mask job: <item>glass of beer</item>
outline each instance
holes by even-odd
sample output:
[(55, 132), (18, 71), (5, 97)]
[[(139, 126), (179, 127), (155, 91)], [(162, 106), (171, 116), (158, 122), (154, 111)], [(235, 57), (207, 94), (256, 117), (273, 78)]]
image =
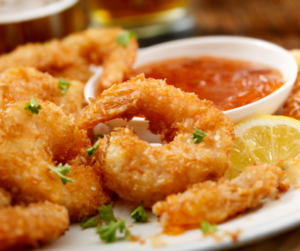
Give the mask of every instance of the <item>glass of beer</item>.
[(191, 28), (193, 25), (193, 20), (189, 14), (187, 6), (189, 2), (186, 0), (86, 0), (90, 14), (90, 18), (92, 26), (120, 26), (126, 29), (133, 30), (138, 36), (138, 38), (149, 38), (172, 32), (180, 31), (184, 29)]

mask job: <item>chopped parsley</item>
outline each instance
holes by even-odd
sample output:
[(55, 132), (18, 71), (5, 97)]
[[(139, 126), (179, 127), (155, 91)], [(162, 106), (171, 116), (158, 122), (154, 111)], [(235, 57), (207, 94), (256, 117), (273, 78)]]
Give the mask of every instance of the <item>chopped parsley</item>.
[(194, 128), (194, 130), (193, 134), (192, 139), (195, 145), (196, 144), (200, 143), (204, 140), (203, 139), (206, 135), (207, 134), (203, 131), (196, 128)]
[(112, 204), (114, 203), (112, 203), (108, 205), (102, 205), (98, 210), (100, 214), (101, 215), (93, 218), (92, 217), (89, 221), (85, 216), (80, 225), (83, 228), (88, 228), (95, 227), (100, 223), (98, 222), (103, 222), (101, 221), (108, 223), (113, 222), (117, 222), (117, 220), (112, 210)]
[[(80, 225), (83, 229), (86, 228), (90, 228), (97, 227), (97, 232), (102, 240), (107, 243), (116, 242), (118, 239), (116, 235), (117, 231), (121, 233), (123, 233), (123, 237), (121, 239), (127, 238), (130, 239), (132, 238), (130, 231), (127, 228), (125, 224), (125, 220), (118, 221), (116, 217), (115, 218), (112, 208), (112, 204), (114, 203), (112, 203), (108, 205), (102, 205), (98, 210), (100, 214), (100, 216), (95, 217), (88, 220), (85, 216)], [(99, 224), (102, 223), (104, 224)]]
[(94, 217), (88, 220), (87, 221), (87, 217), (84, 217), (80, 225), (83, 228), (90, 228), (97, 227), (98, 223), (99, 225), (99, 221), (98, 217)]
[(26, 102), (25, 107), (25, 108), (23, 109), (28, 110), (33, 114), (38, 114), (40, 109), (42, 108), (40, 104), (37, 102), (35, 98), (31, 98), (30, 101), (31, 102)]
[(62, 77), (60, 77), (59, 81), (57, 85), (58, 85), (58, 88), (62, 90), (61, 93), (61, 95), (65, 95), (71, 85), (71, 83), (66, 80)]
[(128, 30), (123, 32), (118, 35), (117, 40), (116, 40), (118, 45), (125, 46), (125, 47), (129, 45), (130, 41), (130, 39), (135, 38), (136, 36), (136, 34), (132, 31)]
[(209, 222), (205, 221), (201, 221), (200, 225), (201, 227), (202, 232), (205, 234), (209, 234), (214, 233), (218, 231), (216, 224), (210, 224)]
[(62, 181), (64, 185), (68, 182), (74, 183), (75, 181), (72, 179), (68, 177), (65, 176), (71, 173), (70, 167), (71, 169), (71, 166), (67, 164), (66, 164), (63, 166), (61, 162), (57, 167), (53, 167), (49, 165), (48, 164), (48, 168), (55, 172), (56, 174), (60, 176)]
[[(95, 217), (87, 221), (85, 217), (81, 223), (81, 227), (84, 228), (97, 227), (97, 232), (100, 236), (100, 237), (104, 242), (109, 243), (117, 241), (118, 239), (116, 235), (118, 229), (120, 233), (124, 233), (124, 235), (122, 239), (125, 238), (131, 239), (132, 237), (130, 232), (127, 228), (125, 224), (125, 220), (118, 221), (114, 214), (112, 210), (112, 204), (114, 203), (112, 203), (108, 205), (102, 205), (98, 210), (100, 214), (100, 216)], [(105, 223), (98, 226), (100, 222), (101, 222)]]
[(123, 233), (124, 231), (124, 237), (122, 238), (131, 238), (131, 234), (129, 230), (127, 229), (125, 224), (125, 220), (121, 220), (123, 221), (118, 221), (116, 222), (112, 221), (108, 224), (103, 226), (99, 226), (97, 229), (97, 233), (101, 236), (100, 237), (104, 242), (109, 243), (116, 242), (117, 240), (116, 233), (118, 229), (120, 233)]
[(93, 138), (94, 141), (96, 141), (100, 138), (104, 138), (104, 135), (99, 133), (96, 133)]
[(96, 151), (99, 146), (100, 145), (96, 144), (94, 146), (86, 150), (86, 154), (91, 157), (93, 157)]
[(149, 216), (145, 210), (144, 208), (143, 201), (141, 201), (140, 205), (134, 210), (131, 213), (131, 217), (137, 221), (138, 222), (146, 222)]
[(108, 223), (111, 222), (117, 222), (117, 219), (116, 219), (112, 210), (112, 204), (114, 203), (112, 203), (108, 205), (102, 205), (98, 210), (101, 215), (100, 214), (99, 219)]

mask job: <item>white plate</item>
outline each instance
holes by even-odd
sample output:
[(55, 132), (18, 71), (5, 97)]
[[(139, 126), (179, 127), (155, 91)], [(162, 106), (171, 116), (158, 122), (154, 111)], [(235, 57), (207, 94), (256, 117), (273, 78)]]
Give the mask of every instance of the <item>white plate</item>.
[[(299, 201), (300, 195), (300, 189), (296, 190), (291, 190), (283, 194), (279, 200), (266, 202), (262, 208), (253, 211), (222, 224), (218, 225), (220, 240), (210, 237), (204, 237), (199, 229), (191, 230), (179, 236), (156, 235), (161, 233), (162, 229), (160, 225), (157, 221), (157, 217), (149, 212), (151, 216), (148, 223), (144, 224), (134, 222), (130, 217), (130, 212), (134, 209), (134, 205), (120, 199), (114, 200), (114, 205), (113, 209), (116, 216), (126, 220), (127, 226), (132, 225), (131, 231), (133, 235), (139, 235), (146, 243), (134, 242), (130, 242), (125, 240), (110, 244), (103, 243), (96, 233), (96, 229), (91, 229), (81, 230), (79, 224), (74, 224), (70, 226), (70, 230), (63, 237), (39, 250), (65, 250), (80, 251), (87, 250), (91, 251), (102, 250), (116, 251), (123, 250), (157, 250), (157, 244), (162, 246), (159, 250), (171, 251), (206, 250), (218, 250), (227, 248), (231, 248), (261, 239), (287, 230), (300, 224), (300, 205)], [(289, 58), (289, 54), (268, 43), (257, 40), (240, 38), (233, 38), (243, 42), (251, 42), (256, 46), (276, 48)], [(265, 60), (283, 63), (279, 60), (273, 60), (261, 53), (253, 53), (254, 48), (251, 52), (247, 51), (241, 51), (250, 57), (252, 55), (258, 55)], [(238, 243), (234, 242), (227, 232), (234, 234), (238, 231), (242, 231), (238, 236)], [(90, 82), (94, 82), (101, 75), (101, 71), (94, 75)], [(293, 81), (297, 73), (295, 69), (289, 81)], [(291, 64), (293, 69), (297, 67), (295, 62), (291, 58)], [(253, 57), (253, 61), (261, 62)], [(284, 65), (288, 70), (288, 66)], [(194, 39), (189, 41), (194, 42)], [(89, 91), (86, 88), (85, 92)], [(214, 40), (215, 38), (208, 38)], [(229, 53), (227, 49), (226, 53)]]
[[(63, 237), (39, 250), (71, 251), (82, 251), (87, 250), (91, 251), (106, 250), (112, 251), (129, 250), (158, 250), (157, 246), (152, 244), (161, 245), (160, 250), (169, 251), (210, 250), (217, 250), (231, 248), (262, 239), (268, 236), (274, 235), (294, 227), (300, 224), (300, 205), (299, 201), (300, 195), (300, 189), (295, 189), (282, 194), (280, 200), (266, 202), (262, 208), (253, 211), (222, 224), (218, 225), (218, 235), (222, 237), (218, 241), (212, 237), (203, 237), (201, 231), (197, 229), (188, 231), (181, 235), (175, 236), (160, 235), (153, 237), (163, 231), (156, 217), (149, 212), (151, 216), (148, 223), (135, 223), (130, 217), (130, 212), (135, 207), (131, 203), (118, 199), (114, 201), (113, 209), (116, 216), (126, 220), (126, 226), (133, 225), (130, 230), (133, 235), (140, 235), (145, 242), (144, 244), (137, 242), (131, 242), (124, 240), (114, 243), (109, 244), (103, 243), (95, 232), (95, 228), (91, 229), (81, 230), (79, 224), (72, 224), (69, 231)], [(234, 242), (226, 230), (233, 234), (242, 231), (238, 236), (238, 243)]]

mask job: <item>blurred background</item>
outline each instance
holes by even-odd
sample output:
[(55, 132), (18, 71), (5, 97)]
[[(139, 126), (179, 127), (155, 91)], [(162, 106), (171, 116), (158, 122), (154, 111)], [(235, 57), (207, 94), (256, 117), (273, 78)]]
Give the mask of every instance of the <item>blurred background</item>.
[(103, 0), (0, 0), (0, 54), (14, 49), (17, 45), (29, 42), (44, 42), (54, 38), (60, 38), (72, 32), (83, 30), (91, 26), (105, 27), (114, 26), (120, 26), (132, 30), (138, 35), (140, 47), (143, 47), (166, 41), (187, 37), (213, 35), (235, 35), (246, 36), (264, 39), (280, 45), (288, 49), (300, 48), (300, 0), (225, 0)]

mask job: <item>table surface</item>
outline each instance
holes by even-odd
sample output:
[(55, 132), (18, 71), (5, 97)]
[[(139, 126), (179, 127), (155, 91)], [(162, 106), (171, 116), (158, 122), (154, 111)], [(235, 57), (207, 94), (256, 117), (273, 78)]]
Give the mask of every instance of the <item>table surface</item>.
[(246, 1), (236, 0), (189, 0), (191, 12), (195, 18), (197, 30), (197, 35), (239, 35), (259, 38), (276, 43), (288, 49), (300, 48), (300, 0), (250, 0)]

